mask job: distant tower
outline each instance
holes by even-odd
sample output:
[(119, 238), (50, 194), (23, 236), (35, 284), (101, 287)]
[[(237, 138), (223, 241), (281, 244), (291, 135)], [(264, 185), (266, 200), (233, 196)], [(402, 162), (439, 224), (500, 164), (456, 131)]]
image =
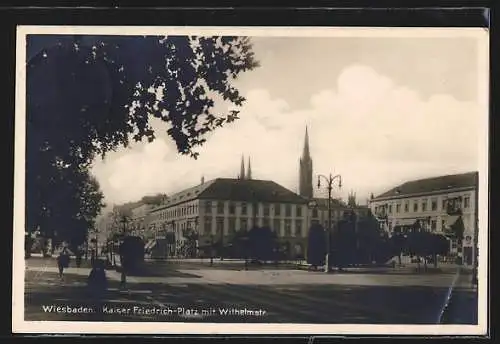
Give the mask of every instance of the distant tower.
[(252, 172), (251, 167), (250, 156), (248, 159), (248, 163), (247, 170), (246, 179), (248, 179), (248, 180), (252, 179)]
[(244, 157), (242, 154), (241, 162), (240, 173), (238, 178), (241, 179), (245, 179), (245, 170), (244, 161)]
[(306, 125), (305, 139), (302, 156), (300, 159), (299, 176), (299, 194), (304, 197), (309, 199), (313, 197), (313, 183), (312, 179), (313, 173), (313, 163), (310, 155), (309, 144), (308, 130)]
[(348, 202), (347, 202), (349, 207), (355, 207), (357, 206), (356, 199), (356, 193), (355, 193), (351, 191), (348, 196)]

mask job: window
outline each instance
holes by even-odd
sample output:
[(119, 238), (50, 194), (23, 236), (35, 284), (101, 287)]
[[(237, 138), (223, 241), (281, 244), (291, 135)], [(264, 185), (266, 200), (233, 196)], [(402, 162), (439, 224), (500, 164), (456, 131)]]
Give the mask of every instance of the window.
[(441, 227), (441, 231), (444, 231), (446, 228), (446, 220), (442, 220)]
[(418, 203), (416, 200), (413, 204), (413, 210), (414, 212), (418, 212)]
[(432, 199), (431, 202), (431, 209), (432, 211), (436, 211), (437, 209), (437, 201), (436, 199)]
[(236, 232), (236, 222), (235, 218), (229, 218), (229, 226), (228, 231), (229, 229), (229, 234), (232, 234)]
[(447, 201), (448, 201), (447, 199), (443, 199), (442, 202), (442, 208), (440, 209), (445, 210), (447, 209)]
[(469, 208), (470, 206), (470, 197), (466, 196), (468, 197), (464, 197), (464, 208)]
[(274, 209), (274, 215), (276, 216), (280, 216), (281, 212), (281, 205), (279, 204), (275, 204)]
[(388, 209), (388, 213), (391, 214), (392, 214), (392, 204), (389, 204)]
[(263, 217), (262, 222), (263, 227), (270, 227), (270, 221), (269, 217)]
[(400, 213), (401, 208), (401, 204), (396, 204), (396, 213)]
[(217, 218), (216, 227), (216, 235), (222, 235), (224, 230), (224, 219), (223, 217), (219, 217)]
[(218, 202), (217, 203), (217, 213), (219, 214), (223, 214), (224, 212), (224, 202), (220, 201)]
[(259, 214), (259, 208), (260, 208), (258, 203), (253, 203), (252, 206), (252, 208), (254, 216), (258, 216)]
[(298, 217), (302, 217), (302, 206), (298, 205), (296, 208), (296, 216)]
[(248, 223), (247, 219), (241, 219), (240, 222), (240, 226), (241, 230), (247, 230), (248, 228)]
[(291, 220), (286, 219), (285, 222), (285, 227), (284, 236), (287, 237), (291, 236)]
[(279, 219), (274, 219), (273, 222), (273, 226), (272, 230), (275, 232), (279, 235), (281, 230), (281, 220)]
[(270, 208), (269, 204), (264, 204), (263, 207), (263, 215), (265, 216), (269, 216), (270, 212)]
[(313, 208), (312, 211), (312, 216), (313, 218), (317, 218), (318, 216), (318, 210), (317, 208)]
[(295, 235), (298, 236), (302, 236), (302, 222), (304, 221), (300, 220), (296, 220), (295, 227)]
[(421, 207), (423, 212), (427, 211), (427, 200), (422, 200)]
[(431, 230), (434, 231), (436, 230), (436, 226), (437, 224), (436, 220), (431, 220)]
[(286, 204), (285, 207), (285, 216), (290, 217), (291, 217), (291, 206), (290, 204)]
[(408, 212), (409, 210), (409, 203), (407, 200), (404, 205), (404, 212)]
[(205, 212), (209, 214), (213, 213), (212, 212), (212, 202), (210, 201), (206, 201), (205, 204)]
[(246, 215), (247, 213), (247, 204), (245, 203), (241, 203), (241, 213), (242, 215)]
[(235, 207), (234, 203), (230, 203), (229, 206), (229, 213), (233, 215), (235, 214)]

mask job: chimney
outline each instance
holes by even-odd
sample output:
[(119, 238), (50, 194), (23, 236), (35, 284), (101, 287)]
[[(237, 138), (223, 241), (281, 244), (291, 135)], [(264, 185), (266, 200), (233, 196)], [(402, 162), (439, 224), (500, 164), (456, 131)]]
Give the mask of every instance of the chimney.
[(203, 185), (205, 180), (203, 175), (201, 178), (201, 185)]

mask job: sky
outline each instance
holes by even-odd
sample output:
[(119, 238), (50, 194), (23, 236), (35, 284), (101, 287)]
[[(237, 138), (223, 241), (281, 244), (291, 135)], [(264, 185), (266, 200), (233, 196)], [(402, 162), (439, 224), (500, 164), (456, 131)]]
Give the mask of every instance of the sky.
[[(308, 127), (315, 182), (318, 174), (341, 174), (343, 189), (335, 188), (332, 196), (346, 198), (349, 192), (355, 192), (359, 203), (364, 203), (372, 192), (376, 195), (405, 181), (418, 178), (478, 170), (479, 120), (483, 114), (478, 104), (478, 58), (477, 41), (472, 38), (312, 37), (252, 37), (254, 49), (260, 67), (241, 76), (235, 83), (247, 99), (240, 111), (240, 119), (210, 134), (197, 160), (177, 154), (173, 142), (165, 135), (163, 123), (153, 122), (159, 137), (152, 143), (139, 143), (109, 154), (104, 160), (96, 159), (92, 171), (99, 181), (108, 204), (119, 204), (157, 193), (172, 194), (199, 183), (202, 177), (208, 180), (219, 177), (235, 178), (239, 172), (242, 155), (251, 159), (253, 179), (272, 180), (293, 191), (298, 192), (299, 160), (304, 143), (305, 128)], [(325, 188), (315, 190), (318, 196), (325, 196)], [(228, 105), (218, 104), (222, 109)]]

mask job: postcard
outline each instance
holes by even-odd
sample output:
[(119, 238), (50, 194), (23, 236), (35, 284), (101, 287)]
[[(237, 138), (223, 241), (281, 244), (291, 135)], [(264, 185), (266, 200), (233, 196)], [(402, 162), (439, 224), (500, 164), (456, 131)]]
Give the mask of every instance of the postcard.
[(489, 62), (488, 31), (474, 28), (210, 27), (18, 26), (17, 39), (15, 142), (15, 190), (12, 323), (14, 333), (213, 334), (341, 334), (478, 335), (486, 333), (488, 308), (488, 142)]

